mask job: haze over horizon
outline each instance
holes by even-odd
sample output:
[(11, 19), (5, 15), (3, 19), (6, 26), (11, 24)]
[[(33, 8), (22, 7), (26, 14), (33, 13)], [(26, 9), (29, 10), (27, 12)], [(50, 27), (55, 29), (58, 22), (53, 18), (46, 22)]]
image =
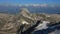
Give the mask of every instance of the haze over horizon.
[(6, 12), (13, 13), (20, 12), (18, 11), (22, 8), (20, 7), (26, 6), (27, 9), (28, 7), (31, 11), (36, 12), (34, 11), (40, 12), (53, 13), (60, 13), (60, 0), (0, 0), (0, 12)]

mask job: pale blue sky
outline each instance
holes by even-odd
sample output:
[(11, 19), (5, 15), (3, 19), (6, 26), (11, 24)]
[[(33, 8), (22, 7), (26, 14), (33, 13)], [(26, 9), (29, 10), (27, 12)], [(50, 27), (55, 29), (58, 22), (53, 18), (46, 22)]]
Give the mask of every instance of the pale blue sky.
[(60, 4), (60, 0), (0, 0), (0, 4), (6, 4), (4, 3), (9, 4)]

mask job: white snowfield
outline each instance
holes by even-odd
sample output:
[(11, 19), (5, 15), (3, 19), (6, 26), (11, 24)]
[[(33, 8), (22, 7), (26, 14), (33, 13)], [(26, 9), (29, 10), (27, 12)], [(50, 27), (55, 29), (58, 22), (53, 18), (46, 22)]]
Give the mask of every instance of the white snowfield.
[(43, 22), (39, 24), (36, 28), (36, 30), (40, 30), (48, 28), (47, 25), (47, 24), (51, 22), (48, 21), (43, 21)]

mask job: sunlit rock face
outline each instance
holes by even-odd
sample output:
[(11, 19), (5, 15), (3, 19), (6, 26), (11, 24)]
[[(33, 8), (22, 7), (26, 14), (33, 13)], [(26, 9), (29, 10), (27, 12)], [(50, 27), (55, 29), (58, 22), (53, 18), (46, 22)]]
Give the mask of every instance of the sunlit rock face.
[(23, 8), (19, 11), (22, 11), (20, 12), (23, 16), (28, 17), (30, 14), (29, 10), (25, 8)]
[(28, 9), (24, 8), (23, 7), (20, 11), (20, 13), (13, 15), (15, 14), (8, 14), (0, 13), (0, 25), (1, 23), (0, 28), (0, 34), (16, 34), (18, 29), (20, 29), (20, 26), (24, 25), (23, 29), (22, 27), (23, 31), (26, 31), (27, 29), (35, 24), (36, 24), (37, 21), (40, 20), (43, 22), (41, 23), (36, 27), (35, 28), (34, 32), (35, 31), (45, 29), (49, 28), (48, 27), (47, 24), (54, 24), (59, 22), (60, 20), (60, 15), (56, 14), (51, 15), (53, 14), (48, 14), (38, 13), (40, 14), (36, 13), (30, 13), (30, 11)]
[(22, 21), (22, 24), (30, 24), (28, 22), (24, 21)]

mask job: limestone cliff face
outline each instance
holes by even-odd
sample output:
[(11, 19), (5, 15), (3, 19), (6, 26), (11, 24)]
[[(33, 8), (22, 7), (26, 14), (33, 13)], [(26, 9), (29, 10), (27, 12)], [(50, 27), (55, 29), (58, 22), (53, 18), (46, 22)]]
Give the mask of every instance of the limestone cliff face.
[(56, 14), (47, 14), (39, 13), (41, 14), (35, 13), (30, 13), (28, 9), (24, 8), (22, 9), (21, 9), (20, 13), (19, 13), (15, 15), (8, 14), (0, 13), (0, 34), (16, 34), (18, 29), (20, 28), (20, 26), (25, 24), (24, 29), (23, 27), (23, 31), (26, 31), (27, 29), (35, 24), (37, 23), (35, 22), (39, 20), (44, 21), (48, 21), (53, 23), (50, 24), (58, 23), (60, 20), (60, 15)]

